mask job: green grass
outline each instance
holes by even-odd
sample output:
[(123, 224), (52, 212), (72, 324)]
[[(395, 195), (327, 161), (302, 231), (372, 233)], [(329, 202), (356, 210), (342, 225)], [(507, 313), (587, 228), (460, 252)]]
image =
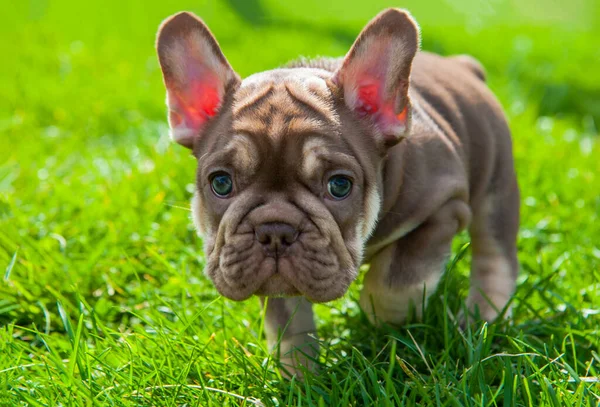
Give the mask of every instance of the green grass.
[(433, 298), (423, 320), (398, 328), (371, 328), (356, 304), (360, 280), (343, 299), (316, 307), (322, 348), (319, 375), (307, 375), (305, 383), (283, 381), (265, 347), (259, 300), (236, 303), (220, 298), (203, 273), (201, 242), (191, 226), (189, 206), (195, 163), (186, 150), (168, 142), (163, 87), (153, 48), (156, 27), (165, 16), (185, 8), (202, 16), (215, 33), (232, 65), (242, 75), (277, 66), (299, 55), (343, 55), (367, 19), (392, 2), (237, 0), (221, 1), (131, 1), (79, 2), (35, 0), (3, 4), (0, 44), (4, 58), (0, 72), (0, 406), (46, 406), (160, 406), (255, 405), (303, 406), (350, 405), (598, 406), (600, 399), (600, 150), (597, 126), (600, 122), (600, 5), (596, 0), (550, 1), (407, 1), (396, 3), (413, 11), (423, 30), (423, 47), (445, 54), (470, 53), (486, 64), (490, 84), (506, 108), (514, 134), (516, 163), (523, 201), (519, 249), (522, 271), (514, 301), (514, 316), (505, 322), (460, 330), (450, 318), (461, 309), (468, 285), (468, 236), (460, 235), (445, 281)]

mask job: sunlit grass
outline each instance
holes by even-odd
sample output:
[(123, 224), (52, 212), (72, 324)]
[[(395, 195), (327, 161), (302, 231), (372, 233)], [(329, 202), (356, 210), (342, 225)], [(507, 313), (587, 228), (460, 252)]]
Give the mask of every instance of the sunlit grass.
[(243, 75), (280, 65), (299, 55), (343, 55), (364, 23), (389, 2), (282, 2), (276, 1), (108, 2), (96, 3), (57, 1), (12, 2), (4, 7), (0, 40), (5, 58), (0, 74), (0, 405), (116, 405), (192, 405), (358, 405), (594, 406), (599, 404), (600, 250), (600, 151), (597, 128), (600, 118), (599, 5), (592, 0), (575, 1), (565, 10), (552, 2), (404, 2), (421, 24), (424, 48), (444, 53), (471, 53), (487, 67), (490, 86), (498, 94), (510, 118), (522, 200), (522, 224), (518, 246), (522, 268), (512, 318), (497, 324), (458, 328), (453, 318), (461, 309), (468, 284), (468, 235), (458, 237), (450, 269), (421, 322), (412, 322), (401, 328), (372, 328), (357, 308), (359, 281), (345, 298), (317, 308), (321, 353), (318, 374), (308, 374), (304, 383), (283, 381), (265, 347), (258, 300), (236, 303), (220, 298), (203, 273), (201, 242), (191, 226), (189, 207), (195, 163), (187, 151), (169, 142), (165, 122), (164, 92), (153, 48), (155, 30), (163, 17), (186, 8), (202, 16), (215, 33), (232, 65)]

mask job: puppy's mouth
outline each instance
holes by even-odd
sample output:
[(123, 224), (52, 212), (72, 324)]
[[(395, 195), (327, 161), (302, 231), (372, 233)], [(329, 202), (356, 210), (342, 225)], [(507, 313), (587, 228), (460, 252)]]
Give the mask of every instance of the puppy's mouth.
[(344, 294), (356, 275), (356, 266), (347, 261), (339, 260), (345, 256), (339, 256), (331, 239), (323, 235), (315, 225), (307, 221), (299, 230), (283, 223), (277, 223), (262, 225), (257, 228), (241, 224), (237, 231), (226, 240), (218, 253), (213, 253), (207, 265), (207, 272), (221, 294), (234, 300), (244, 300), (253, 295), (270, 296), (290, 296), (303, 295), (313, 302), (325, 302), (338, 298)]

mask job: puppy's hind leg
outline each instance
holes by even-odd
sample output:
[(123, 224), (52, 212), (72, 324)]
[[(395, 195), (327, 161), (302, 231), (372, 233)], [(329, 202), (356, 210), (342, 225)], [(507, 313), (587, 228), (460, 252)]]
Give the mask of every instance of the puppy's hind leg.
[(469, 230), (472, 242), (472, 252), (473, 256), (470, 283), (470, 288), (467, 304), (470, 312), (475, 316), (479, 315), (483, 319), (490, 322), (494, 320), (507, 304), (515, 289), (518, 270), (517, 248), (516, 243), (519, 221), (519, 191), (514, 175), (503, 189), (487, 195), (479, 207), (474, 209), (474, 215), (472, 224)]

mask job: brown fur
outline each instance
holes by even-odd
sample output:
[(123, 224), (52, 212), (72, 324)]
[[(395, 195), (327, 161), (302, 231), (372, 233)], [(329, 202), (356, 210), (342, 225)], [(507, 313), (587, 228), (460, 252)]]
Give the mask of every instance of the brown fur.
[[(309, 365), (314, 350), (303, 357), (295, 349), (309, 342), (315, 329), (309, 303), (285, 296), (301, 295), (314, 302), (329, 301), (344, 294), (364, 259), (371, 263), (360, 304), (372, 320), (401, 323), (410, 307), (421, 307), (423, 298), (434, 292), (455, 234), (468, 227), (473, 241), (473, 267), (468, 305), (490, 322), (507, 303), (513, 291), (518, 267), (515, 242), (519, 218), (519, 195), (513, 164), (510, 132), (500, 105), (484, 83), (485, 75), (480, 63), (468, 56), (444, 57), (418, 51), (418, 28), (408, 13), (390, 8), (369, 23), (345, 58), (296, 61), (283, 68), (260, 73), (240, 81), (225, 59), (208, 29), (198, 18), (184, 12), (163, 23), (157, 42), (167, 89), (171, 93), (185, 85), (185, 78), (173, 77), (174, 68), (197, 63), (222, 93), (217, 105), (218, 115), (203, 117), (198, 126), (184, 128), (184, 137), (174, 138), (191, 149), (198, 160), (197, 192), (193, 202), (194, 221), (204, 238), (207, 261), (206, 272), (223, 295), (239, 301), (254, 295), (275, 297), (267, 309), (267, 335), (272, 346), (278, 342), (274, 336), (280, 334), (283, 358), (292, 368), (298, 364)], [(337, 173), (352, 179), (352, 193), (343, 200), (333, 199), (327, 192), (328, 179)], [(231, 195), (220, 199), (211, 191), (210, 176), (219, 170), (231, 174), (234, 185)], [(275, 254), (267, 251), (255, 232), (270, 225), (268, 230), (288, 230), (286, 245), (279, 241)], [(196, 46), (193, 60), (182, 49), (200, 36), (210, 47)], [(169, 101), (169, 110), (187, 108)]]

